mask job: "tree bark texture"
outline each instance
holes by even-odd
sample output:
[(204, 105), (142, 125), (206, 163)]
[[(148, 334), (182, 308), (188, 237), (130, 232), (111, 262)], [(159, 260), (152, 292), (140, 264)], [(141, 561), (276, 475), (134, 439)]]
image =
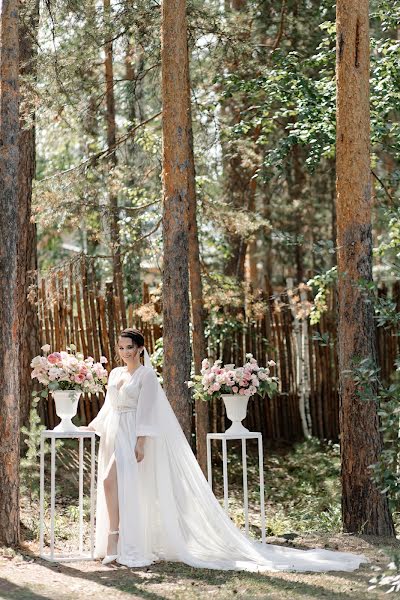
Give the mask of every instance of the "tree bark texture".
[(0, 198), (0, 236), (1, 242), (0, 265), (0, 542), (10, 545), (19, 543), (19, 436), (19, 379), (18, 349), (21, 332), (18, 321), (17, 288), (18, 201), (18, 177), (19, 155), (18, 143), (19, 129), (19, 80), (18, 41), (18, 0), (3, 0), (0, 4)]
[[(189, 260), (190, 290), (192, 321), (192, 342), (195, 373), (200, 374), (202, 361), (207, 352), (204, 328), (205, 316), (203, 297), (203, 291), (201, 275), (200, 253), (197, 220), (197, 212), (196, 189), (192, 123), (191, 110), (189, 116), (190, 138), (189, 156), (190, 168), (188, 185), (189, 195), (189, 219), (188, 223), (189, 245)], [(207, 474), (207, 450), (206, 437), (209, 430), (209, 406), (207, 402), (197, 399), (195, 406), (196, 418), (195, 422), (196, 432), (196, 456), (203, 473)], [(190, 83), (188, 78), (187, 82), (189, 99), (190, 99)]]
[[(255, 207), (255, 196), (257, 181), (254, 177), (258, 164), (252, 164), (253, 160), (249, 159), (242, 144), (235, 139), (222, 140), (224, 180), (224, 193), (226, 201), (231, 205), (233, 214), (237, 211), (244, 211), (253, 212)], [(249, 243), (249, 236), (240, 232), (230, 226), (226, 234), (227, 241), (229, 245), (230, 253), (225, 265), (224, 271), (226, 275), (234, 277), (241, 282), (245, 279), (245, 270), (246, 256)], [(227, 99), (222, 104), (222, 111), (230, 128), (241, 121), (244, 110), (248, 108), (248, 100), (245, 94), (241, 97)], [(246, 13), (247, 0), (233, 0), (225, 3), (225, 10), (238, 14), (239, 18)], [(242, 65), (239, 56), (227, 61), (226, 68), (231, 72), (241, 73)], [(257, 129), (253, 134), (254, 143), (261, 132)], [(251, 148), (252, 154), (257, 155), (256, 143)]]
[[(34, 299), (28, 301), (29, 288), (37, 283), (37, 245), (36, 226), (31, 221), (32, 182), (35, 175), (35, 134), (34, 109), (29, 85), (26, 81), (25, 85), (26, 93), (25, 99), (20, 111), (19, 156), (19, 185), (18, 189), (19, 203), (19, 229), (20, 235), (18, 245), (18, 309), (21, 332), (20, 339), (20, 417), (21, 425), (28, 426), (31, 401), (32, 384), (30, 363), (33, 356), (39, 354), (39, 327), (37, 309), (34, 303)], [(36, 78), (36, 49), (39, 13), (39, 1), (24, 0), (20, 4), (19, 45), (19, 59), (21, 80)]]
[[(105, 58), (106, 102), (107, 146), (110, 152), (110, 160), (111, 168), (115, 168), (117, 164), (116, 147), (116, 116), (114, 90), (113, 59), (113, 44), (112, 39), (108, 39), (111, 35), (111, 30), (106, 29), (106, 40), (104, 48)], [(111, 250), (113, 258), (113, 276), (115, 289), (119, 291), (120, 297), (123, 297), (123, 282), (120, 239), (118, 197), (111, 185), (109, 192), (110, 226)], [(110, 0), (103, 0), (104, 17), (105, 25), (110, 27), (111, 17), (111, 9)], [(127, 326), (126, 316), (124, 303), (121, 304), (123, 312), (122, 315), (123, 327)]]
[(188, 206), (190, 167), (190, 109), (187, 35), (186, 0), (164, 0), (162, 7), (161, 49), (162, 63), (163, 139), (163, 242), (164, 246), (163, 273), (163, 336), (164, 356), (165, 390), (186, 436), (190, 439), (191, 433), (191, 414), (188, 389), (186, 383), (190, 376), (189, 296), (188, 245)]
[(337, 154), (336, 161), (337, 221), (339, 324), (339, 343), (341, 455), (342, 459), (342, 517), (345, 531), (377, 535), (394, 535), (394, 530), (386, 496), (379, 491), (371, 480), (369, 466), (377, 462), (382, 446), (376, 402), (359, 399), (357, 385), (350, 371), (355, 367), (355, 361), (368, 357), (376, 364), (375, 331), (373, 308), (359, 284), (360, 280), (372, 281), (371, 186), (370, 155), (369, 79), (369, 19), (368, 0), (337, 0)]

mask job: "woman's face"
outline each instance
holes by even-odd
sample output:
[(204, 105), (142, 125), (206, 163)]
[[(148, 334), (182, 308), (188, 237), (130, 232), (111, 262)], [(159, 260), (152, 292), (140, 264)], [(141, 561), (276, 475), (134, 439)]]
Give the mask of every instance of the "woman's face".
[(126, 363), (134, 361), (136, 357), (140, 357), (140, 348), (130, 338), (126, 337), (119, 337), (118, 342), (118, 349), (120, 358)]

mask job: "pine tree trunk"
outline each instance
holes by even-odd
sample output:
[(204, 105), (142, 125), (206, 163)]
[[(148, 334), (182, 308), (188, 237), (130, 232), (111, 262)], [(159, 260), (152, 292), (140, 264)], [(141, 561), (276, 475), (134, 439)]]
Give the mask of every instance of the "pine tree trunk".
[[(34, 302), (27, 300), (30, 286), (36, 287), (37, 281), (37, 245), (36, 226), (31, 221), (32, 182), (35, 175), (35, 137), (34, 108), (27, 88), (27, 95), (20, 116), (19, 155), (19, 229), (21, 233), (18, 245), (18, 287), (19, 319), (21, 328), (20, 345), (20, 415), (21, 425), (28, 426), (31, 401), (32, 384), (30, 363), (33, 356), (39, 354), (39, 327), (37, 310)], [(19, 52), (20, 74), (22, 79), (25, 77), (36, 78), (36, 46), (35, 42), (38, 30), (39, 10), (39, 1), (24, 0), (21, 4), (21, 14), (19, 36)]]
[[(222, 146), (224, 177), (224, 196), (231, 206), (233, 215), (238, 211), (254, 212), (254, 202), (257, 180), (254, 176), (258, 165), (253, 165), (244, 151), (243, 144), (233, 139), (222, 140)], [(244, 281), (246, 258), (249, 240), (247, 235), (236, 231), (232, 228), (225, 233), (229, 245), (230, 255), (226, 262), (224, 270), (225, 274), (236, 279), (240, 282)], [(245, 111), (248, 107), (248, 102), (246, 96), (240, 99), (229, 98), (222, 103), (222, 111), (230, 129), (240, 122)], [(225, 4), (226, 12), (238, 13), (239, 18), (246, 14), (247, 0), (228, 0)], [(240, 73), (243, 68), (241, 58), (234, 55), (233, 59), (227, 60), (226, 67), (228, 71)], [(261, 130), (257, 128), (253, 134), (254, 143), (251, 148), (251, 154), (255, 156), (258, 152), (256, 142)]]
[(163, 333), (165, 390), (186, 436), (190, 441), (191, 433), (191, 413), (189, 399), (189, 391), (186, 384), (190, 375), (189, 298), (188, 245), (188, 207), (190, 167), (190, 101), (188, 86), (188, 60), (186, 6), (185, 0), (170, 0), (162, 3), (162, 28), (161, 32), (163, 127), (163, 240), (164, 247), (163, 278)]
[[(201, 275), (200, 254), (197, 221), (197, 209), (195, 179), (195, 172), (193, 143), (192, 120), (190, 111), (190, 149), (189, 198), (189, 263), (192, 323), (192, 339), (195, 373), (200, 374), (202, 361), (207, 352), (204, 328), (205, 316)], [(195, 405), (196, 419), (196, 456), (203, 473), (207, 474), (207, 450), (206, 437), (209, 430), (209, 406), (207, 402), (197, 400)], [(188, 78), (188, 96), (190, 93), (190, 83)]]
[(375, 330), (373, 307), (360, 287), (359, 281), (372, 281), (371, 186), (370, 153), (369, 82), (369, 45), (368, 0), (338, 0), (337, 11), (337, 220), (339, 323), (340, 417), (342, 469), (342, 517), (345, 531), (377, 535), (395, 535), (386, 495), (380, 493), (371, 480), (369, 466), (377, 462), (382, 446), (376, 402), (359, 399), (355, 378), (347, 372), (354, 368), (355, 361), (368, 357), (376, 365)]
[(17, 284), (17, 251), (19, 218), (18, 220), (19, 116), (18, 3), (18, 0), (3, 0), (0, 4), (0, 199), (0, 236), (2, 247), (0, 258), (0, 449), (0, 541), (8, 545), (19, 543), (19, 455), (20, 451), (19, 438), (19, 366), (18, 357), (21, 332), (18, 321)]
[[(104, 0), (103, 4), (104, 10), (104, 19), (106, 26), (106, 40), (104, 49), (105, 55), (106, 103), (107, 145), (110, 152), (110, 159), (111, 168), (115, 168), (117, 164), (116, 147), (116, 118), (114, 88), (113, 61), (113, 44), (110, 38), (111, 34), (111, 13), (110, 0)], [(113, 260), (113, 276), (114, 292), (123, 300), (123, 282), (120, 239), (119, 224), (119, 215), (118, 198), (116, 193), (111, 187), (109, 194), (110, 226), (110, 233), (111, 249)], [(125, 303), (121, 300), (121, 304), (123, 326), (126, 327), (126, 320)]]

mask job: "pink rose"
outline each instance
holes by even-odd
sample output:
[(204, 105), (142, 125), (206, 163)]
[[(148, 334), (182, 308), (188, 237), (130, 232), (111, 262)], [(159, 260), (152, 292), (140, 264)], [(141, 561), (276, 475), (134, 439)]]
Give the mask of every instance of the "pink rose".
[(107, 373), (100, 363), (95, 363), (94, 367), (93, 365), (93, 370), (97, 377), (100, 378), (101, 378), (107, 375)]
[(47, 361), (51, 364), (55, 364), (60, 363), (62, 358), (60, 353), (58, 352), (54, 352), (47, 357)]
[(100, 363), (105, 364), (109, 363), (108, 362), (108, 360), (105, 356), (101, 356), (100, 359)]
[(85, 379), (85, 375), (83, 373), (79, 373), (74, 376), (75, 383), (82, 384)]
[(238, 388), (237, 386), (233, 386), (232, 389), (233, 393), (236, 393), (234, 394), (238, 393)]

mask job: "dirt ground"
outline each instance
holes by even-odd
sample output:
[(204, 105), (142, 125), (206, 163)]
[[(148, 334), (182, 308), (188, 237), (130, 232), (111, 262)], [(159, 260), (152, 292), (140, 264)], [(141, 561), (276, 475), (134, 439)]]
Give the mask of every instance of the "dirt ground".
[(28, 542), (18, 551), (0, 548), (0, 598), (24, 600), (70, 600), (78, 598), (137, 599), (154, 600), (173, 599), (188, 600), (203, 598), (207, 595), (216, 600), (236, 598), (248, 599), (291, 600), (312, 598), (341, 599), (365, 599), (387, 598), (387, 588), (368, 591), (370, 579), (377, 574), (377, 567), (385, 568), (389, 562), (385, 551), (389, 548), (400, 548), (399, 540), (343, 535), (313, 535), (296, 537), (293, 542), (278, 538), (268, 538), (271, 543), (288, 544), (298, 548), (321, 547), (365, 554), (371, 562), (353, 573), (287, 573), (253, 574), (242, 572), (230, 572), (195, 569), (180, 563), (158, 563), (146, 568), (131, 569), (116, 565), (104, 566), (98, 561), (89, 561), (62, 563), (52, 563), (38, 558), (38, 548), (36, 542)]

